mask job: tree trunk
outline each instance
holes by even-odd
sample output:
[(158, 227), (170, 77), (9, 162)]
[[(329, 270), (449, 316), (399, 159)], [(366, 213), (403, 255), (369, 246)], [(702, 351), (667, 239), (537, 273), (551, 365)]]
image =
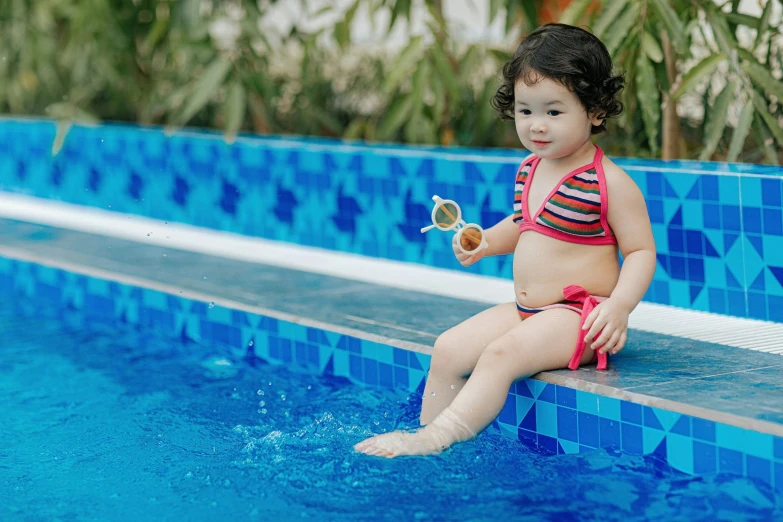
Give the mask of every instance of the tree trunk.
[[(680, 158), (682, 150), (682, 140), (680, 130), (679, 119), (677, 113), (677, 102), (669, 99), (665, 99), (665, 106), (663, 110), (662, 133), (662, 159), (669, 160)], [(669, 85), (673, 84), (676, 78), (676, 56), (668, 36), (664, 31), (661, 36), (667, 76)], [(665, 92), (663, 96), (668, 96)]]

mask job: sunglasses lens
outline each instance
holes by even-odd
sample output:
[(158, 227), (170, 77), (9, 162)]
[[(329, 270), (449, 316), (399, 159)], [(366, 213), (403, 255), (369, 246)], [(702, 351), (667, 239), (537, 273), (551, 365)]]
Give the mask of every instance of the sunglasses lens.
[(482, 242), (483, 238), (483, 230), (473, 225), (468, 225), (462, 231), (460, 239), (460, 243), (463, 249), (467, 252), (472, 252), (478, 249)]
[(445, 203), (438, 208), (435, 213), (435, 221), (438, 228), (445, 229), (449, 228), (457, 222), (459, 218), (459, 211), (456, 205), (452, 203)]

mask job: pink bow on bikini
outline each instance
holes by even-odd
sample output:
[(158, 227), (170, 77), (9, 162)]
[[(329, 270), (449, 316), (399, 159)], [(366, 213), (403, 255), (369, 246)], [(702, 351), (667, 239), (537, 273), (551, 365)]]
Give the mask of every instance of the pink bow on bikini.
[[(583, 288), (577, 285), (571, 285), (563, 289), (563, 293), (566, 300), (579, 302), (583, 304), (579, 327), (580, 331), (579, 337), (575, 351), (568, 366), (572, 370), (577, 370), (580, 365), (582, 357), (586, 348), (585, 337), (587, 333), (582, 331), (586, 318), (599, 303), (597, 299), (591, 295)], [(606, 370), (608, 362), (608, 353), (602, 353), (596, 349), (597, 361), (597, 370)], [(600, 331), (599, 333), (596, 337), (600, 336)]]

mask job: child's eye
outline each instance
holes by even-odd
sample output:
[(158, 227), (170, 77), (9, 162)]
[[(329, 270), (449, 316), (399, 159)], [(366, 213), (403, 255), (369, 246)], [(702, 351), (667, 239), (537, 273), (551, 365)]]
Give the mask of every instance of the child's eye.
[(551, 110), (547, 113), (551, 116), (556, 116), (560, 114), (561, 114), (561, 112), (557, 110)]
[(527, 109), (520, 109), (520, 111), (519, 112), (524, 115), (530, 115), (531, 113), (531, 111)]

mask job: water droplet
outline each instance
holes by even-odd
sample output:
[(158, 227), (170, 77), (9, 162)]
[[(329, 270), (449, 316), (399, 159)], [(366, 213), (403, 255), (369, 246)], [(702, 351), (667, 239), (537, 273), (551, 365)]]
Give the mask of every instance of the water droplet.
[(254, 341), (250, 340), (248, 345), (252, 347), (254, 345)]
[(263, 410), (259, 409), (258, 408), (257, 413), (261, 413), (262, 411)]
[(265, 395), (264, 394), (263, 390), (259, 389), (258, 391), (257, 389), (257, 395), (261, 396)]
[(311, 390), (312, 388), (311, 384), (310, 386), (309, 384), (307, 387), (307, 390)]
[(272, 382), (270, 380), (268, 383), (268, 386), (272, 386)]
[(431, 392), (431, 396), (435, 396), (435, 392)]
[(214, 308), (215, 304), (214, 302), (210, 302), (208, 306), (209, 306), (210, 310), (212, 308)]
[(258, 405), (261, 407), (265, 406), (265, 401), (259, 401)]
[(453, 384), (449, 387), (452, 389), (456, 389), (456, 385)]
[(205, 276), (202, 278), (205, 280), (208, 278)]
[(260, 410), (260, 413), (265, 414), (267, 413), (267, 409), (265, 408), (264, 408)]
[(164, 252), (163, 257), (167, 257), (167, 253), (166, 255)]
[(150, 235), (151, 237), (151, 233), (147, 233), (148, 238)]
[(192, 472), (188, 472), (185, 476), (187, 477), (185, 478), (191, 478), (192, 476)]
[(280, 397), (282, 401), (285, 401), (286, 399), (286, 395), (284, 394), (280, 394)]

